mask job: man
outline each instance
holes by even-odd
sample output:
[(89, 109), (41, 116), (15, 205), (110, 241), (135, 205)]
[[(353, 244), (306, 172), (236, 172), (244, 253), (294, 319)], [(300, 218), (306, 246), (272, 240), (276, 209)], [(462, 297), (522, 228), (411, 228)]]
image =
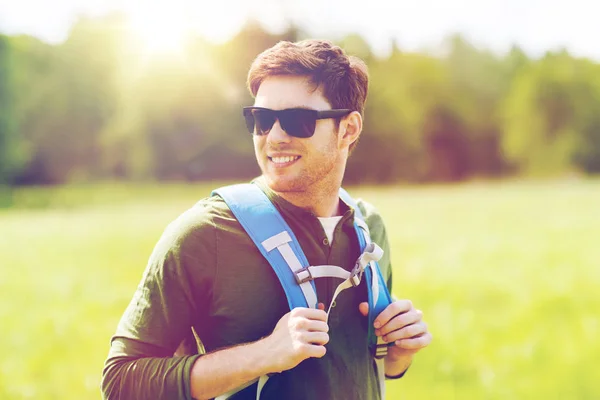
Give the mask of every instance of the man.
[[(372, 353), (367, 346), (367, 289), (364, 283), (341, 293), (332, 305), (329, 317), (323, 309), (330, 304), (337, 282), (330, 278), (316, 280), (319, 308), (296, 308), (290, 312), (285, 295), (276, 275), (220, 197), (215, 196), (202, 200), (169, 225), (153, 251), (141, 282), (117, 329), (103, 373), (102, 392), (106, 399), (208, 399), (230, 393), (262, 376), (270, 376), (261, 393), (260, 399), (381, 399)], [(340, 199), (338, 194), (348, 157), (359, 138), (368, 84), (366, 65), (327, 41), (308, 40), (296, 43), (282, 42), (260, 54), (251, 66), (247, 80), (256, 104), (244, 111), (247, 125), (253, 136), (256, 157), (263, 175), (254, 182), (265, 192), (294, 232), (311, 265), (338, 265), (350, 271), (360, 252), (353, 224), (354, 210)], [(398, 300), (388, 306), (374, 321), (377, 335), (392, 344), (385, 359), (385, 375), (389, 378), (402, 377), (415, 353), (430, 343), (431, 337), (419, 311), (407, 300)], [(371, 239), (386, 251), (380, 263), (382, 274), (391, 286), (389, 246), (381, 217), (369, 203), (358, 202), (371, 232)], [(192, 329), (204, 348), (203, 354), (173, 356), (175, 350)], [(257, 387), (255, 383), (233, 395), (233, 399), (256, 399)], [(321, 120), (309, 109), (319, 111), (340, 110), (321, 114)]]

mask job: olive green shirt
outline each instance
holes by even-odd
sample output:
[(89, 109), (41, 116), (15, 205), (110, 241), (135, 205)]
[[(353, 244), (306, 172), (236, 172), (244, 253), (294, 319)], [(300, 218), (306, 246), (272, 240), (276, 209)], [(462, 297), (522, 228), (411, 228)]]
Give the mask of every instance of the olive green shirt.
[[(173, 357), (174, 353), (180, 343), (194, 331), (207, 353), (239, 344), (256, 341), (270, 334), (278, 321), (289, 309), (285, 294), (275, 273), (221, 198), (215, 196), (201, 200), (169, 225), (154, 248), (141, 281), (117, 328), (103, 372), (102, 391), (104, 399), (191, 399), (190, 376), (192, 365), (201, 354)], [(358, 287), (345, 290), (339, 295), (329, 316), (330, 338), (325, 357), (307, 359), (294, 368), (272, 376), (263, 389), (260, 399), (380, 399), (379, 388), (372, 356), (367, 345), (367, 319), (359, 313), (359, 303), (367, 300), (367, 290), (364, 278)], [(333, 243), (329, 243), (321, 224), (315, 215), (295, 206), (278, 196), (259, 178), (255, 181), (278, 209), (297, 237), (310, 265), (338, 265), (350, 271), (360, 253), (358, 241), (353, 225), (354, 211), (340, 199), (343, 215), (334, 232)], [(370, 229), (372, 240), (381, 246), (385, 253), (379, 265), (391, 291), (392, 281), (388, 242), (382, 219), (372, 206), (358, 199), (358, 204)], [(319, 278), (316, 282), (318, 300), (328, 306), (336, 287), (341, 281), (335, 278)], [(232, 399), (255, 399), (257, 388), (253, 385), (235, 395)]]

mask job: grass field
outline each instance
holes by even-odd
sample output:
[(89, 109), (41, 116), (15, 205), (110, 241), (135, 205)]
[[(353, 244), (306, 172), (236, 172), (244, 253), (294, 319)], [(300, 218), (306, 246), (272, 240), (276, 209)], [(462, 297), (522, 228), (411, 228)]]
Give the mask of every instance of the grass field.
[[(392, 244), (395, 293), (399, 298), (410, 298), (423, 311), (435, 341), (419, 355), (405, 378), (388, 384), (388, 399), (600, 399), (600, 180), (551, 183), (478, 183), (457, 186), (354, 188), (352, 192), (373, 202), (385, 217)], [(210, 191), (214, 185), (171, 185), (138, 187), (103, 185), (99, 186), (23, 189), (4, 197), (15, 206), (0, 211), (0, 399), (100, 399), (99, 378), (111, 335), (139, 280), (153, 246), (167, 223)]]

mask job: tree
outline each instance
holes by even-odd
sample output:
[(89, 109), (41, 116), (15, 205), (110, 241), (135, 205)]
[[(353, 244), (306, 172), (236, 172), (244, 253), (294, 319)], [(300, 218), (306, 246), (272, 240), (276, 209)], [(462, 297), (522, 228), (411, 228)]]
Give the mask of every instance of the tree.
[(600, 108), (600, 98), (597, 84), (598, 70), (589, 61), (573, 58), (565, 51), (549, 53), (539, 61), (525, 68), (521, 74), (517, 76), (503, 105), (504, 115), (504, 135), (502, 145), (507, 159), (519, 166), (524, 172), (539, 175), (555, 174), (575, 167), (592, 168), (598, 153), (596, 141), (599, 123), (597, 113)]
[(27, 161), (25, 146), (19, 134), (18, 122), (15, 116), (15, 94), (13, 80), (14, 65), (13, 60), (11, 42), (12, 38), (0, 35), (0, 185), (13, 183), (16, 178)]

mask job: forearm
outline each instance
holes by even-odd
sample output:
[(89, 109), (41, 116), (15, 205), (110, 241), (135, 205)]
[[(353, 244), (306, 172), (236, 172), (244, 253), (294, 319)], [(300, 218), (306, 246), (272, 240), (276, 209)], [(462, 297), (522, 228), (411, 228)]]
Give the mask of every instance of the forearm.
[(385, 359), (385, 375), (388, 377), (397, 377), (403, 374), (409, 367), (411, 365), (414, 354), (408, 354), (399, 357), (395, 357), (388, 355)]
[(159, 400), (166, 399), (209, 399), (228, 392), (272, 371), (269, 367), (267, 352), (270, 347), (265, 338), (259, 341), (222, 350), (200, 356), (166, 357), (145, 357), (121, 355), (115, 355), (109, 358), (103, 371), (102, 386), (102, 397), (107, 400), (118, 399), (132, 400), (153, 398)]
[(255, 342), (221, 350), (203, 356), (196, 360), (192, 368), (190, 381), (192, 397), (197, 400), (213, 398), (226, 393), (273, 371), (270, 366), (268, 353), (269, 347), (266, 338)]
[(145, 357), (121, 355), (114, 355), (107, 360), (102, 379), (102, 398), (108, 400), (118, 399), (139, 400), (152, 398), (157, 400), (180, 399), (190, 399), (189, 374), (198, 355), (179, 357)]

